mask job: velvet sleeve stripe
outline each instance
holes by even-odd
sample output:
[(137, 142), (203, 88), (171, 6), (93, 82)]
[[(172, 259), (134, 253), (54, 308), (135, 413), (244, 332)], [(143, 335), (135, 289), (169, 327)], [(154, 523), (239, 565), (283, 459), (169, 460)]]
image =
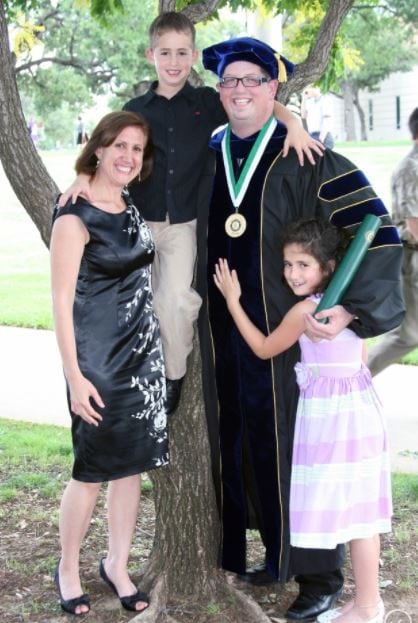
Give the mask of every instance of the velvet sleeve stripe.
[(348, 227), (361, 222), (366, 214), (373, 214), (381, 218), (389, 216), (382, 201), (376, 196), (365, 198), (363, 192), (363, 199), (355, 203), (352, 203), (339, 207), (332, 212), (330, 218), (330, 222), (337, 227)]
[(396, 245), (401, 246), (401, 243), (398, 232), (395, 226), (391, 225), (381, 226), (378, 231), (372, 243), (369, 248), (371, 249), (376, 248), (387, 246), (391, 246)]
[[(384, 247), (393, 246), (401, 246), (401, 244), (397, 230), (393, 225), (382, 225), (377, 232), (368, 250), (376, 249)], [(352, 227), (353, 229), (352, 235), (354, 236), (355, 230), (360, 223), (357, 223), (354, 230), (354, 223)]]
[(344, 228), (349, 230), (353, 229), (353, 236), (358, 226), (364, 218), (366, 214), (374, 214), (382, 219), (382, 224), (369, 248), (371, 249), (391, 245), (400, 245), (401, 243), (396, 227), (390, 224), (390, 219), (386, 209), (383, 203), (378, 197), (375, 196), (364, 200), (356, 204), (347, 205), (332, 212), (329, 219), (332, 224), (340, 228)]
[(331, 202), (342, 198), (357, 192), (359, 190), (364, 191), (365, 188), (371, 187), (370, 183), (364, 173), (358, 169), (355, 169), (344, 173), (321, 184), (318, 195), (320, 199), (327, 202)]

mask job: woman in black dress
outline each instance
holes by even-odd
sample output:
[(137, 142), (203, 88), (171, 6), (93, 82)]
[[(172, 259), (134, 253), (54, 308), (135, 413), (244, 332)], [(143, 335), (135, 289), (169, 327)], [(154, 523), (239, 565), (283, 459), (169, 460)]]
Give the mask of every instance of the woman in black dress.
[(55, 577), (63, 610), (79, 616), (90, 610), (89, 596), (82, 594), (79, 572), (79, 555), (102, 482), (108, 481), (108, 515), (109, 545), (107, 557), (100, 562), (100, 576), (117, 595), (126, 609), (140, 611), (148, 606), (148, 597), (136, 589), (127, 572), (127, 563), (138, 510), (140, 493), (140, 473), (168, 464), (165, 400), (165, 376), (158, 322), (153, 312), (151, 284), (151, 265), (155, 248), (148, 228), (129, 196), (125, 186), (141, 173), (142, 179), (150, 173), (152, 162), (148, 126), (140, 116), (130, 112), (116, 112), (105, 116), (99, 123), (77, 160), (76, 171), (93, 175), (91, 183), (91, 203), (79, 197), (74, 205), (68, 202), (64, 208), (55, 210), (51, 242), (51, 271), (55, 329), (67, 384), (75, 461), (71, 479), (64, 492), (60, 510), (61, 557)]

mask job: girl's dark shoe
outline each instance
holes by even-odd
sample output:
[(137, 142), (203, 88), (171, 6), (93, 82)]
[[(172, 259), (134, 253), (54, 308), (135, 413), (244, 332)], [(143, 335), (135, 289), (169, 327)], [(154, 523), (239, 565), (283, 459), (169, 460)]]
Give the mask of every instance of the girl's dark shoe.
[[(104, 566), (104, 558), (102, 558), (100, 562), (99, 571), (100, 575), (103, 580), (111, 589), (115, 593), (119, 599), (124, 609), (137, 612), (139, 614), (148, 608), (149, 603), (149, 599), (148, 595), (140, 591), (138, 591), (132, 595), (121, 597), (119, 595), (115, 585), (114, 584), (107, 575)], [(139, 602), (143, 602), (147, 605), (141, 610), (136, 610), (136, 604)]]
[[(77, 616), (82, 616), (86, 614), (90, 611), (90, 602), (89, 598), (87, 594), (83, 594), (75, 598), (66, 600), (63, 597), (61, 592), (59, 574), (59, 567), (60, 561), (58, 561), (55, 573), (54, 580), (57, 587), (59, 593), (60, 603), (62, 610), (67, 613)], [(81, 605), (88, 606), (88, 611), (84, 612), (76, 612), (76, 608)]]

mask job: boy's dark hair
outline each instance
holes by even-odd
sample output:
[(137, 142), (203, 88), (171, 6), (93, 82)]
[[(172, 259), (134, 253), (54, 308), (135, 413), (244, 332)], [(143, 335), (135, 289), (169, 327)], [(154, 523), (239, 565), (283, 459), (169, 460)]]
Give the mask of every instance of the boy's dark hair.
[(413, 140), (416, 140), (418, 137), (418, 108), (415, 108), (413, 112), (411, 114), (408, 121), (409, 128), (412, 135)]
[(152, 47), (155, 41), (155, 38), (169, 31), (174, 31), (190, 35), (194, 48), (196, 37), (196, 32), (194, 24), (182, 13), (172, 11), (162, 13), (154, 19), (149, 28), (149, 32), (150, 46)]
[(282, 246), (283, 248), (291, 244), (296, 244), (300, 245), (303, 251), (313, 256), (318, 262), (321, 268), (324, 272), (324, 279), (318, 287), (318, 292), (322, 292), (326, 285), (330, 279), (332, 273), (329, 269), (329, 262), (334, 260), (337, 266), (341, 260), (348, 243), (349, 238), (345, 231), (337, 228), (328, 222), (315, 219), (293, 221), (285, 230), (282, 239)]
[(146, 141), (143, 157), (143, 163), (141, 171), (141, 180), (144, 180), (151, 173), (153, 162), (153, 147), (150, 138), (150, 130), (149, 126), (145, 120), (140, 114), (126, 111), (108, 113), (99, 122), (93, 131), (91, 137), (86, 144), (76, 161), (75, 168), (77, 174), (84, 173), (88, 175), (94, 175), (97, 167), (98, 159), (95, 152), (99, 147), (109, 147), (123, 130), (128, 127), (138, 127), (144, 134)]

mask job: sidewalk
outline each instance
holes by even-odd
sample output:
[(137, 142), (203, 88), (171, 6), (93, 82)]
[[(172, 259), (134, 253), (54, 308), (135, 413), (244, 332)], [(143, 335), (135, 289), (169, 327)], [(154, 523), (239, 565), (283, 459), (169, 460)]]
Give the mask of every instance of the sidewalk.
[[(71, 425), (67, 407), (65, 385), (58, 350), (53, 332), (0, 326), (0, 418), (5, 418), (66, 426)], [(388, 426), (393, 470), (418, 473), (418, 423), (416, 397), (416, 389), (418, 385), (418, 366), (392, 365), (375, 378), (375, 385), (385, 408)]]

